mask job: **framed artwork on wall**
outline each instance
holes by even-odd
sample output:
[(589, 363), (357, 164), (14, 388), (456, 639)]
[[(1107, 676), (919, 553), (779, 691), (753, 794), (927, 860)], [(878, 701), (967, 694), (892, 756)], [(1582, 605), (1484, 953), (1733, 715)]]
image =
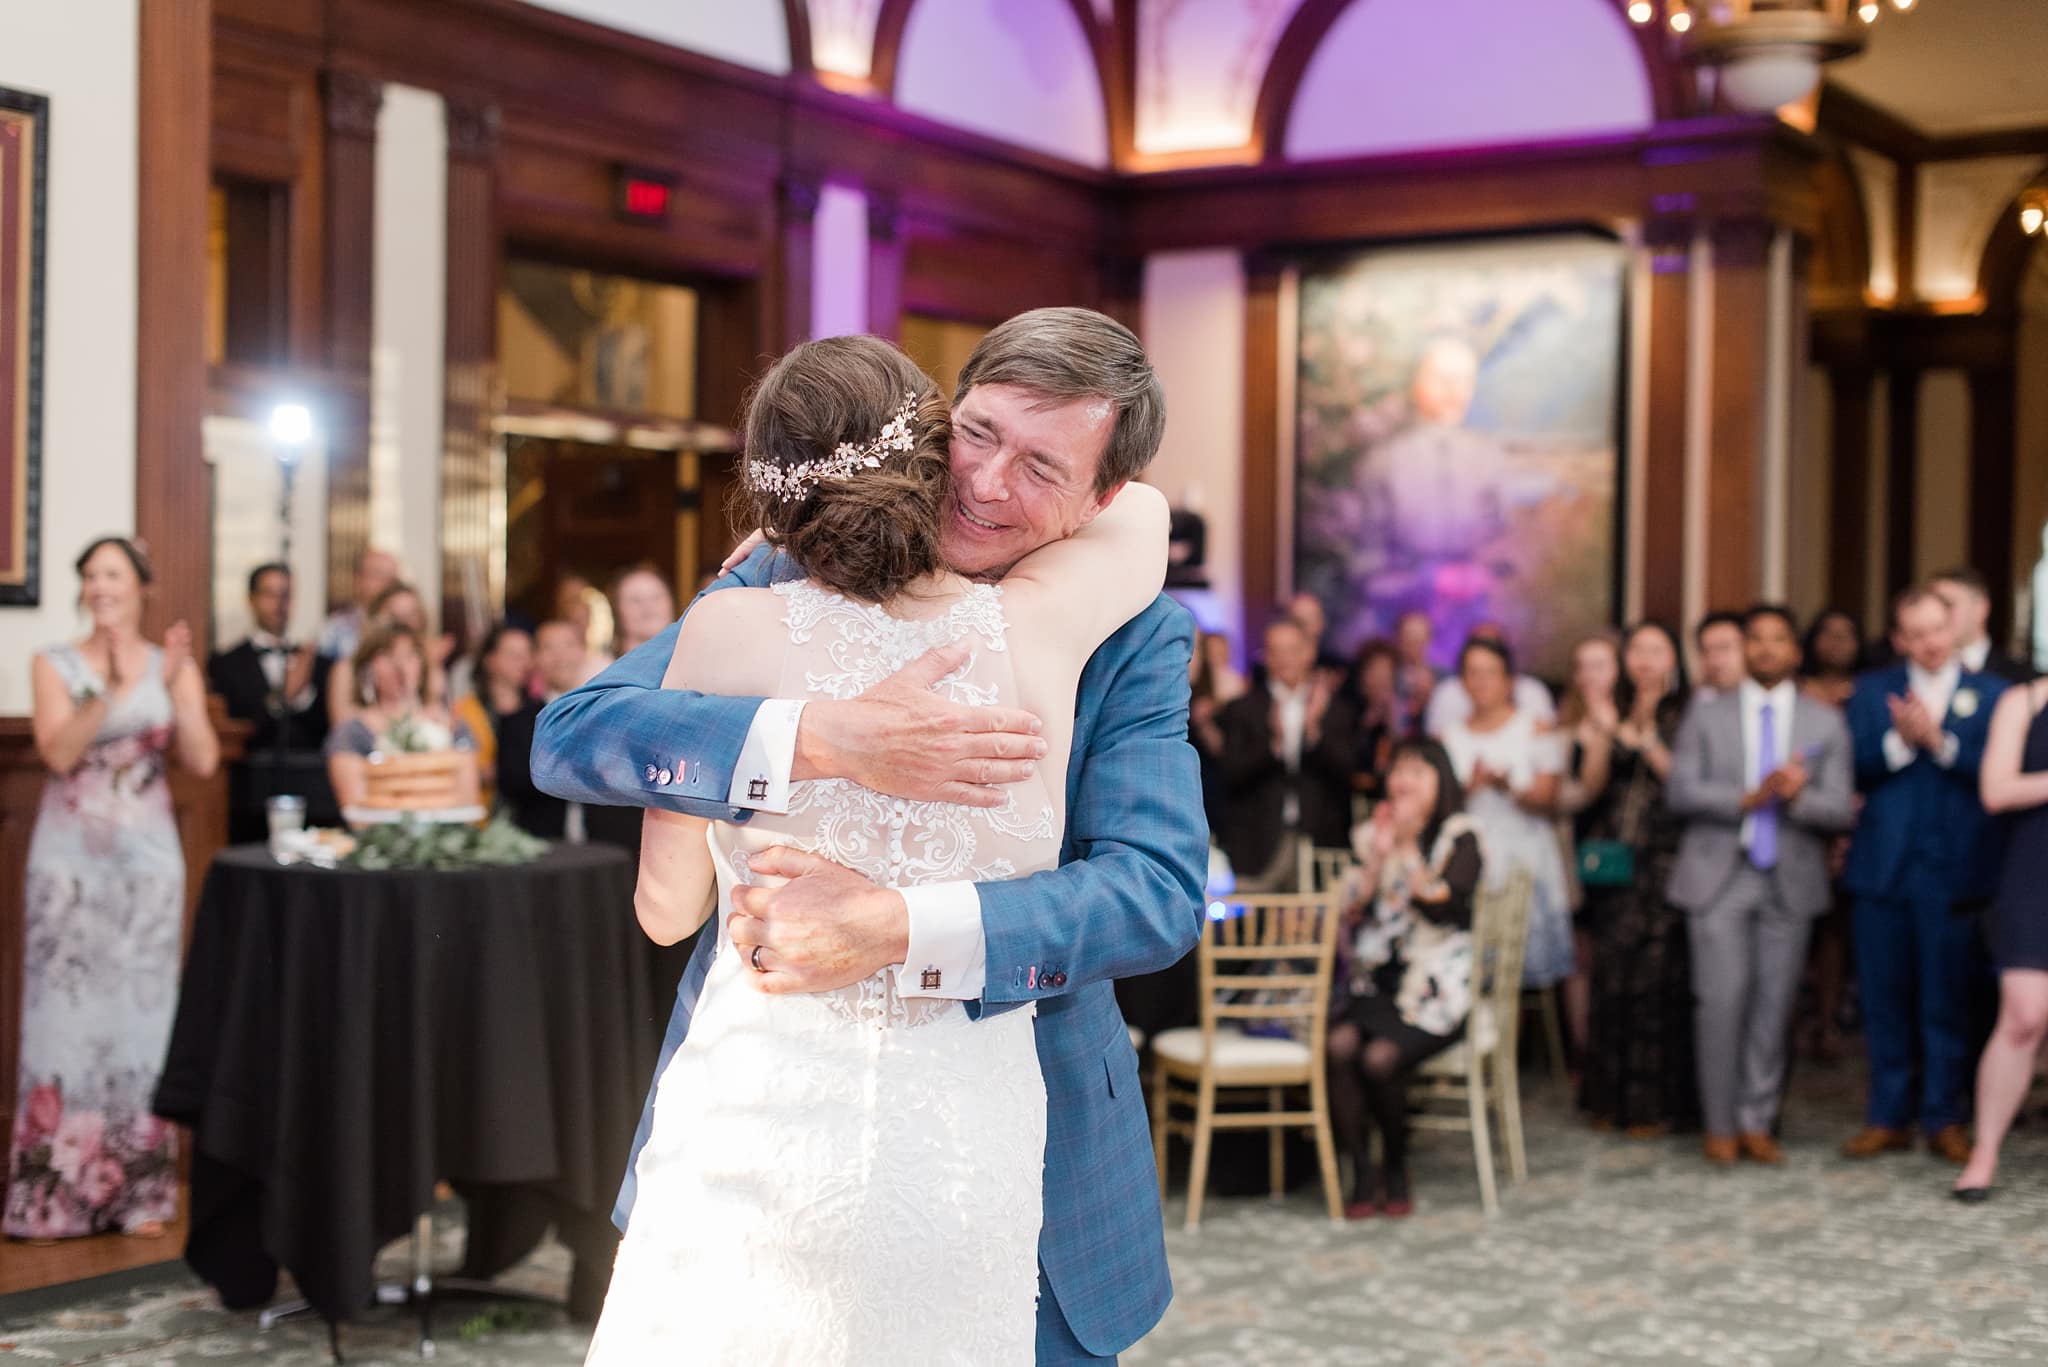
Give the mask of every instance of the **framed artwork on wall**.
[(1350, 651), (1372, 637), (1391, 638), (1402, 615), (1423, 611), (1435, 623), (1432, 663), (1447, 669), (1474, 626), (1498, 624), (1516, 648), (1518, 669), (1564, 678), (1575, 641), (1615, 622), (1618, 602), (1621, 448), (1627, 278), (1625, 249), (1610, 238), (1575, 233), (1373, 249), (1301, 268), (1298, 341), (1295, 585), (1320, 596), (1331, 618), (1332, 643)]
[(0, 605), (36, 606), (39, 600), (40, 476), (41, 444), (45, 218), (49, 114), (47, 97), (0, 88)]

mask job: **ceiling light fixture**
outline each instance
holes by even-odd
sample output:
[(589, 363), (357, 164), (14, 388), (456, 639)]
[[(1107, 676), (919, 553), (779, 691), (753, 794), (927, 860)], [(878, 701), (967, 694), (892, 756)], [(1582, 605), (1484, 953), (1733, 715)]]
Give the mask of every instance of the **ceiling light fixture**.
[[(1675, 45), (1691, 63), (1718, 71), (1720, 90), (1737, 110), (1764, 114), (1806, 97), (1818, 86), (1822, 65), (1857, 53), (1865, 44), (1864, 28), (1876, 22), (1885, 11), (1879, 0), (1664, 0), (1664, 18)], [(1656, 7), (1641, 0), (1633, 0), (1625, 10), (1632, 23), (1644, 27), (1656, 19)], [(1891, 9), (1902, 13), (1914, 9), (1918, 0), (1890, 0)]]

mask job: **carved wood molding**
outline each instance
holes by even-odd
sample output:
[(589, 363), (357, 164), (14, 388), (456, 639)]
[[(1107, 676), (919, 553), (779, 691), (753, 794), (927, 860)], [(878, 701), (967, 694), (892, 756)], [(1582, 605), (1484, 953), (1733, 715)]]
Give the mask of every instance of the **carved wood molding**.
[(326, 126), (331, 135), (375, 140), (385, 85), (382, 81), (349, 71), (329, 69), (322, 76), (323, 104)]
[(487, 161), (495, 156), (499, 144), (501, 117), (499, 107), (493, 102), (465, 100), (451, 97), (446, 101), (445, 112), (448, 156), (454, 160)]

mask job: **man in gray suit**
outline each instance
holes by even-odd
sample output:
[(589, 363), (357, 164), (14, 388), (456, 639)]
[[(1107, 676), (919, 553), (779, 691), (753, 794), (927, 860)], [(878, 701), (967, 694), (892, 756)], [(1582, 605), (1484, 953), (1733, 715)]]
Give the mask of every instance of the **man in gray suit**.
[(1773, 1165), (1784, 1159), (1773, 1136), (1785, 1070), (1786, 1040), (1812, 921), (1830, 905), (1827, 839), (1854, 824), (1851, 739), (1837, 710), (1800, 694), (1792, 678), (1801, 658), (1796, 625), (1788, 608), (1759, 604), (1742, 618), (1747, 676), (1735, 690), (1695, 702), (1678, 730), (1666, 797), (1672, 812), (1688, 820), (1666, 893), (1688, 915), (1696, 1009), (1696, 1050), (1709, 1162), (1727, 1166), (1741, 1157)]

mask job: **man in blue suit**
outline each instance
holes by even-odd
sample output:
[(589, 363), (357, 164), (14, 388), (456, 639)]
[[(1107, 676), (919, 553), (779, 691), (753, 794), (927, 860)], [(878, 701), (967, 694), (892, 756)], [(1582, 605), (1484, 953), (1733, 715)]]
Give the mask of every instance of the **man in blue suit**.
[[(1894, 644), (1905, 662), (1859, 678), (1848, 709), (1858, 784), (1866, 796), (1843, 884), (1855, 899), (1853, 932), (1871, 1074), (1866, 1126), (1842, 1147), (1845, 1157), (1866, 1158), (1909, 1148), (1916, 1118), (1933, 1153), (1959, 1164), (1968, 1160), (1967, 1101), (1973, 1073), (1972, 987), (1979, 980), (1974, 909), (1991, 893), (1998, 868), (1995, 832), (1978, 797), (1978, 776), (1994, 703), (2006, 684), (1994, 675), (1965, 670), (1957, 655), (1950, 612), (1935, 592), (1915, 586), (1894, 601)], [(1914, 1091), (1916, 1043), (1920, 1084)]]
[[(1032, 1002), (1048, 1107), (1037, 1354), (1040, 1364), (1109, 1361), (1155, 1325), (1171, 1296), (1138, 1062), (1113, 998), (1113, 980), (1170, 967), (1200, 936), (1208, 845), (1196, 755), (1186, 740), (1193, 625), (1186, 611), (1162, 596), (1097, 650), (1079, 682), (1061, 867), (1012, 881), (886, 889), (818, 857), (778, 848), (755, 858), (754, 870), (791, 879), (773, 892), (750, 888), (729, 924), (731, 952), (761, 953), (763, 991), (817, 992), (847, 986), (890, 966), (914, 967), (924, 995), (961, 999), (976, 1020)], [(745, 700), (660, 690), (678, 630), (673, 627), (543, 713), (533, 746), (533, 775), (542, 789), (575, 801), (660, 807), (713, 819), (745, 821), (753, 810), (785, 810), (790, 782), (840, 776), (899, 798), (993, 805), (1045, 750), (1027, 713), (942, 703), (929, 688), (966, 659), (963, 645), (934, 652), (855, 700)], [(957, 571), (995, 579), (1030, 551), (1075, 532), (1152, 459), (1164, 429), (1163, 395), (1135, 336), (1109, 318), (1084, 309), (1043, 309), (1015, 317), (987, 334), (959, 373), (944, 550)], [(685, 974), (660, 1060), (664, 1068), (685, 1036), (716, 937), (704, 936)], [(795, 572), (764, 548), (710, 589), (767, 583)], [(631, 1166), (614, 1218), (623, 1229), (635, 1194)], [(652, 1095), (635, 1141), (634, 1160), (652, 1127)]]

